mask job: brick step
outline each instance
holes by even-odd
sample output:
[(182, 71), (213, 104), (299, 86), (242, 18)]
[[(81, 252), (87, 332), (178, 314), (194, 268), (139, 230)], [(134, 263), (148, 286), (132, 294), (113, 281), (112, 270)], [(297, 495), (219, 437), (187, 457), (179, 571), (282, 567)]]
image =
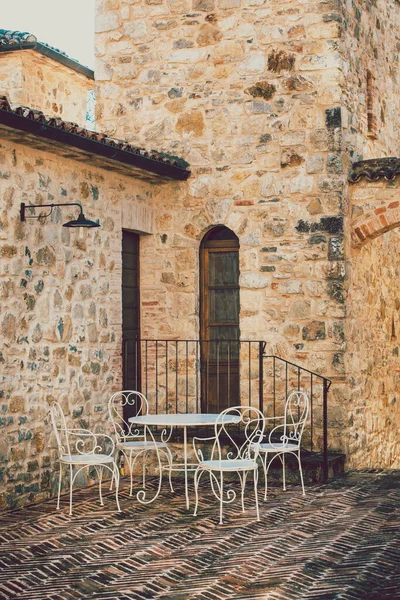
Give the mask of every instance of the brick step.
[[(312, 452), (303, 450), (301, 457), (303, 470), (303, 474), (305, 483), (321, 483), (324, 481), (323, 472), (323, 457), (322, 453)], [(332, 452), (328, 452), (328, 474), (329, 480), (344, 473), (345, 469), (345, 455), (340, 453)], [(297, 458), (291, 455), (286, 455), (286, 477), (288, 481), (299, 481)], [(273, 480), (281, 480), (282, 474), (282, 466), (278, 457), (271, 466), (269, 472), (269, 477)]]

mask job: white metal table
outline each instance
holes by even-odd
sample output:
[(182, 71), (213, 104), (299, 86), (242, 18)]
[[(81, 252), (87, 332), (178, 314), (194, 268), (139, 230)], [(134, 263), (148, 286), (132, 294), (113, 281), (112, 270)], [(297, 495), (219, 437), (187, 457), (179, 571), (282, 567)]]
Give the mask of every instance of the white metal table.
[[(188, 470), (193, 470), (198, 465), (189, 464), (187, 452), (187, 428), (215, 425), (219, 414), (193, 413), (195, 414), (160, 414), (154, 415), (150, 414), (128, 418), (129, 422), (146, 427), (151, 438), (155, 441), (149, 426), (157, 426), (170, 428), (169, 433), (164, 429), (161, 435), (161, 439), (166, 442), (170, 439), (174, 427), (182, 427), (184, 436), (183, 463), (176, 463), (172, 470), (179, 471), (184, 471), (185, 483), (186, 509), (189, 509), (188, 476)], [(157, 448), (156, 449), (160, 470), (160, 476), (158, 489), (154, 497), (151, 502), (157, 498), (160, 492), (162, 476), (162, 466)], [(228, 418), (224, 418), (224, 424), (234, 424), (238, 422), (238, 417), (233, 415)], [(138, 500), (144, 503), (150, 502), (145, 500), (145, 492), (138, 492)]]

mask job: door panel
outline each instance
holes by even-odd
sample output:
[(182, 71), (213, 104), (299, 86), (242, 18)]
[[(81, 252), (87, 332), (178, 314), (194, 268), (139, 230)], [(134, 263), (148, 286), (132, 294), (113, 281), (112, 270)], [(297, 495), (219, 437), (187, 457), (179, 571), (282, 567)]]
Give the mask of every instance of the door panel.
[(206, 236), (203, 240), (201, 250), (201, 341), (202, 405), (203, 412), (217, 413), (228, 407), (239, 404), (239, 339), (240, 335), (239, 324), (240, 303), (239, 292), (239, 242), (234, 233), (223, 226), (211, 231), (210, 237)]
[[(139, 278), (139, 235), (125, 230), (123, 230), (122, 239), (122, 321), (123, 343), (123, 389), (140, 391), (141, 387), (140, 350), (138, 343), (140, 336), (140, 315), (139, 311), (140, 301)], [(134, 416), (127, 413), (124, 417)]]
[(214, 250), (209, 253), (209, 279), (208, 283), (210, 286), (217, 285), (223, 286), (232, 285), (237, 286), (239, 276), (238, 251), (223, 251), (223, 249), (219, 249), (218, 251)]
[(236, 323), (239, 312), (239, 290), (235, 289), (209, 289), (209, 326), (213, 326), (221, 323), (232, 324)]

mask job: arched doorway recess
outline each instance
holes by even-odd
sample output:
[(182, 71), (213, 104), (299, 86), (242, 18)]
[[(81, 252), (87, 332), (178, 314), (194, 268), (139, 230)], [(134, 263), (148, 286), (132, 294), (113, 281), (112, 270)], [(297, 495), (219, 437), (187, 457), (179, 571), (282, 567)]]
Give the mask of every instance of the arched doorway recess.
[(200, 249), (200, 313), (201, 359), (202, 412), (217, 413), (226, 408), (239, 404), (239, 345), (240, 331), (239, 324), (240, 302), (239, 275), (239, 240), (235, 233), (224, 226), (217, 226), (210, 230), (203, 238)]

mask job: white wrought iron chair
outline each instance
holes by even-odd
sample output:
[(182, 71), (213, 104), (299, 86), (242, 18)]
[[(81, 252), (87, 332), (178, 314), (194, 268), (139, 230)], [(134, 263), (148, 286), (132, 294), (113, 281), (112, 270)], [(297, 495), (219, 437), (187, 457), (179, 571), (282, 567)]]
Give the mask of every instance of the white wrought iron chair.
[(99, 480), (99, 489), (100, 505), (104, 506), (101, 487), (103, 473), (103, 469), (107, 469), (116, 481), (116, 489), (115, 494), (118, 511), (121, 512), (118, 496), (119, 482), (119, 472), (114, 459), (115, 451), (115, 444), (111, 437), (105, 434), (93, 432), (89, 430), (77, 428), (67, 428), (64, 413), (59, 403), (55, 402), (51, 405), (50, 410), (51, 419), (56, 437), (59, 454), (58, 458), (60, 466), (58, 492), (57, 509), (60, 509), (60, 499), (62, 479), (62, 465), (69, 467), (69, 491), (70, 501), (69, 514), (72, 515), (72, 499), (73, 485), (79, 473), (86, 468), (94, 467)]
[[(209, 474), (212, 491), (220, 503), (220, 519), (218, 523), (222, 524), (223, 514), (223, 505), (234, 501), (237, 493), (231, 488), (226, 491), (224, 500), (224, 473), (238, 473), (241, 485), (241, 500), (243, 513), (245, 511), (244, 502), (244, 496), (246, 480), (249, 473), (253, 471), (253, 477), (257, 519), (260, 520), (258, 502), (257, 486), (258, 482), (258, 466), (257, 462), (259, 446), (263, 438), (264, 430), (264, 419), (262, 414), (258, 409), (248, 406), (239, 406), (226, 409), (220, 413), (215, 424), (215, 435), (208, 438), (193, 438), (193, 445), (199, 464), (195, 472), (194, 482), (196, 501), (194, 515), (197, 516), (198, 504), (198, 490), (200, 479), (205, 472)], [(243, 427), (244, 440), (239, 446), (228, 429), (233, 423)], [(199, 442), (212, 441), (211, 455), (209, 460), (205, 460)]]
[(305, 495), (303, 476), (302, 471), (300, 451), (302, 435), (308, 418), (309, 410), (309, 400), (306, 392), (296, 391), (291, 392), (286, 401), (284, 415), (276, 417), (264, 417), (267, 426), (269, 421), (275, 422), (281, 419), (282, 423), (275, 426), (269, 433), (267, 443), (261, 443), (259, 450), (264, 472), (265, 480), (265, 487), (264, 500), (267, 500), (267, 479), (270, 466), (274, 459), (279, 457), (281, 461), (283, 470), (283, 490), (286, 490), (285, 459), (285, 454), (292, 454), (297, 458), (299, 469), (303, 495)]
[[(164, 453), (167, 459), (168, 467), (163, 467), (160, 460), (158, 461), (160, 466), (160, 486), (161, 484), (162, 469), (167, 469), (169, 472), (169, 482), (171, 491), (174, 492), (171, 479), (172, 463), (172, 455), (166, 441), (157, 441), (147, 428), (139, 429), (136, 424), (128, 422), (127, 410), (131, 413), (129, 416), (143, 416), (148, 414), (148, 402), (145, 396), (137, 391), (125, 390), (116, 393), (112, 395), (109, 401), (109, 413), (110, 419), (113, 425), (116, 438), (116, 452), (121, 452), (129, 468), (130, 474), (130, 497), (133, 493), (133, 469), (136, 461), (141, 455), (143, 459), (143, 486), (145, 489), (145, 480), (146, 456), (148, 452), (155, 451), (159, 460), (160, 458), (160, 451)], [(144, 495), (141, 491), (142, 503), (144, 499)], [(162, 432), (161, 437), (164, 438), (165, 432)]]

